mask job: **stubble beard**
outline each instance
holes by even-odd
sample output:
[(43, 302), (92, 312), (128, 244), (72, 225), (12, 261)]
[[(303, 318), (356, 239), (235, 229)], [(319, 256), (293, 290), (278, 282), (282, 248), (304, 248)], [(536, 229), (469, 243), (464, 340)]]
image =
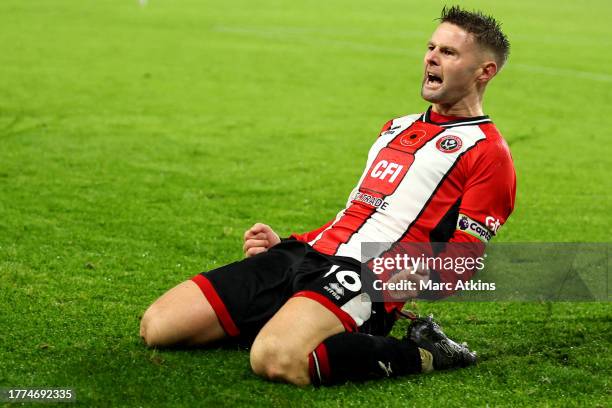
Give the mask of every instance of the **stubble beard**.
[(443, 98), (443, 92), (439, 92), (442, 90), (434, 91), (426, 90), (425, 85), (425, 79), (422, 84), (421, 91), (421, 96), (425, 101), (436, 104), (441, 102)]

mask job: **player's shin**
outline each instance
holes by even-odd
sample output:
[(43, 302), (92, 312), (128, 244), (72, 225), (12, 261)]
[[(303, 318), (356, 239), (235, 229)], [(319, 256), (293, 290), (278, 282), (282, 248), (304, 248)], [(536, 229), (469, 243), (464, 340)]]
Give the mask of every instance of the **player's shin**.
[(391, 337), (375, 336), (359, 333), (342, 333), (330, 337), (318, 346), (309, 356), (309, 373), (312, 384), (316, 386), (337, 384), (349, 381), (357, 381), (419, 373), (422, 372), (422, 361), (419, 349), (415, 343), (408, 339), (401, 340)]

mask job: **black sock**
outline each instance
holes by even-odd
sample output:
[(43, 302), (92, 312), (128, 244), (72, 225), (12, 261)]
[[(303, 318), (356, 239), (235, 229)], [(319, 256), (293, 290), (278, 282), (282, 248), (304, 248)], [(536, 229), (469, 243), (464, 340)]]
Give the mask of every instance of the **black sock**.
[(421, 373), (421, 358), (417, 345), (410, 340), (399, 340), (393, 337), (375, 336), (359, 333), (342, 333), (330, 337), (318, 346), (309, 356), (309, 374), (313, 385), (331, 385), (351, 381), (361, 381), (371, 379)]

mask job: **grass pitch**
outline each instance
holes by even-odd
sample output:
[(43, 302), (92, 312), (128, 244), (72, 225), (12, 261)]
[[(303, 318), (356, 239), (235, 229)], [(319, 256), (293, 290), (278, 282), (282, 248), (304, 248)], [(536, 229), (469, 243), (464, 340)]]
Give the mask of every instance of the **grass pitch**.
[[(232, 350), (155, 351), (144, 348), (138, 337), (139, 318), (146, 307), (165, 290), (199, 272), (241, 257), (241, 233), (255, 221), (266, 221), (284, 235), (316, 228), (339, 211), (362, 170), (368, 149), (381, 125), (391, 118), (424, 110), (427, 105), (418, 97), (422, 54), (443, 2), (389, 1), (161, 1), (5, 1), (0, 2), (0, 387), (74, 387), (78, 403), (85, 406), (163, 405), (182, 406), (609, 406), (611, 402), (611, 315), (609, 303), (419, 303), (418, 310), (439, 317), (449, 335), (467, 340), (482, 356), (482, 364), (470, 369), (316, 390), (264, 382), (250, 373), (247, 352)], [(523, 1), (466, 1), (461, 4), (490, 11), (502, 20), (513, 46), (509, 64), (489, 88), (484, 106), (511, 145), (518, 176), (516, 211), (502, 231), (497, 241), (610, 241), (611, 146), (609, 136), (612, 74), (610, 2)], [(398, 325), (393, 334), (400, 335), (406, 326)]]

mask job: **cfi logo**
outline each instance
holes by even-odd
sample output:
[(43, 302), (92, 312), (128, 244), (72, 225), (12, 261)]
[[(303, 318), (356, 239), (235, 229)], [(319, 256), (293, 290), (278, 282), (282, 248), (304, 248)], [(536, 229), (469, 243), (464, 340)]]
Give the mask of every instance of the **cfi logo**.
[(445, 153), (452, 153), (458, 151), (462, 146), (462, 140), (457, 136), (452, 135), (448, 135), (439, 139), (436, 144), (437, 149)]

